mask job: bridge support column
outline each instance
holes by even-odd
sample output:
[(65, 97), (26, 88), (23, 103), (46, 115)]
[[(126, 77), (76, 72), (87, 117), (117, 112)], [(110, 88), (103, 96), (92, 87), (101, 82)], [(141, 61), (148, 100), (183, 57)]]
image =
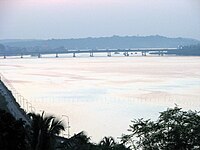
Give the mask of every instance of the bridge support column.
[(76, 57), (75, 53), (73, 53), (73, 57)]
[(159, 56), (163, 56), (164, 54), (163, 55), (164, 52), (163, 51), (159, 51)]
[(130, 56), (129, 55), (128, 51), (126, 56)]
[(58, 58), (58, 53), (56, 53), (56, 58)]
[(107, 56), (110, 57), (111, 57), (111, 52), (107, 52)]
[(124, 52), (124, 56), (129, 56), (129, 53), (128, 52)]
[(143, 52), (142, 50), (142, 56), (146, 56), (146, 51)]
[(93, 52), (90, 52), (90, 57), (93, 57)]

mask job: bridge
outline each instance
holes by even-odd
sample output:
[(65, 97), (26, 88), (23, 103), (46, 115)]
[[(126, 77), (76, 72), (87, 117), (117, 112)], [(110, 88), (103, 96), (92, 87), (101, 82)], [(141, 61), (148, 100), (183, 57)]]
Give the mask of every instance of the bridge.
[(8, 51), (4, 52), (0, 52), (0, 56), (4, 56), (2, 57), (5, 58), (8, 56), (20, 56), (20, 58), (23, 58), (25, 55), (36, 56), (39, 58), (43, 56), (41, 55), (51, 54), (55, 54), (55, 57), (59, 57), (59, 54), (72, 54), (72, 57), (76, 57), (76, 54), (83, 54), (83, 53), (87, 54), (91, 57), (94, 57), (96, 53), (107, 53), (107, 56), (110, 57), (113, 55), (111, 54), (116, 54), (123, 53), (124, 56), (129, 56), (131, 52), (132, 53), (139, 53), (143, 56), (145, 56), (148, 54), (156, 54), (160, 56), (162, 56), (166, 54), (168, 54), (168, 52), (173, 52), (171, 51), (180, 50), (176, 48), (137, 48), (139, 49), (133, 48), (135, 49), (91, 49), (73, 50), (52, 50), (34, 51), (22, 51), (12, 52)]

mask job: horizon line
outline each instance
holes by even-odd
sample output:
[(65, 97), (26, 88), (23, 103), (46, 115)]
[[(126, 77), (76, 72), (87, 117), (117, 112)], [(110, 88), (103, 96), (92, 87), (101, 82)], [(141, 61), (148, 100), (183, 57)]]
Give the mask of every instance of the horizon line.
[(139, 35), (120, 35), (104, 36), (89, 36), (85, 37), (69, 38), (52, 38), (54, 37), (50, 38), (0, 38), (0, 40), (71, 40), (82, 39), (86, 39), (93, 38), (91, 39), (104, 38), (120, 37), (155, 37), (155, 36), (167, 38), (176, 38), (191, 39), (200, 41), (200, 39), (189, 37), (173, 36), (174, 37), (170, 36), (166, 36), (157, 34), (153, 35), (141, 35), (137, 34)]

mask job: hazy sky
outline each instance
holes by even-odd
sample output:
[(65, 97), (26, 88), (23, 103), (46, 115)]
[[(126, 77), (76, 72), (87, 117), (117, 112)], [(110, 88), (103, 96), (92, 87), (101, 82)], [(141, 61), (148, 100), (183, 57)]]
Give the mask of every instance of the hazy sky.
[(96, 37), (102, 36), (123, 35), (155, 35), (157, 34), (172, 37), (186, 37), (200, 39), (200, 0), (0, 0), (0, 39), (14, 39), (18, 38), (23, 39), (39, 39), (62, 38)]

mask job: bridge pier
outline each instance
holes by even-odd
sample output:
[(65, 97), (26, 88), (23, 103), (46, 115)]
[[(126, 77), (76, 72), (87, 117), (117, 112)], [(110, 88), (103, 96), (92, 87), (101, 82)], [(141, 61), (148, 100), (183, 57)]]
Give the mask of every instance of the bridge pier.
[(93, 52), (90, 52), (90, 57), (93, 57)]
[(73, 57), (76, 57), (75, 53), (73, 53)]
[(159, 51), (159, 55), (162, 56), (163, 56), (163, 51)]
[(142, 50), (142, 56), (146, 56), (146, 51), (143, 52)]
[(111, 52), (107, 52), (107, 56), (110, 57), (111, 57)]
[(129, 53), (128, 52), (124, 52), (124, 56), (129, 56)]

